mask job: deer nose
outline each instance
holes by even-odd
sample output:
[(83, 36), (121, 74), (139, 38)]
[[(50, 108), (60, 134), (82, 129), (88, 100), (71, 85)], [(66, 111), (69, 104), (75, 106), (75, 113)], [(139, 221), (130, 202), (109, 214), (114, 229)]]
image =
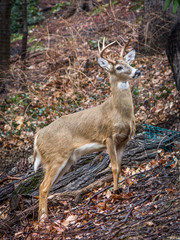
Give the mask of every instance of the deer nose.
[(135, 75), (134, 73), (134, 77), (139, 77), (141, 75), (141, 71), (140, 70), (136, 70)]

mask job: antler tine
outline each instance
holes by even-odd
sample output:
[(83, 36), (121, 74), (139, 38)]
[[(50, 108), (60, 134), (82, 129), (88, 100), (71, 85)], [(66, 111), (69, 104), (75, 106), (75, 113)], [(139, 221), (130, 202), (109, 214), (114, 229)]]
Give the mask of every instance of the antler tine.
[(119, 36), (121, 39), (125, 44), (123, 47), (118, 41), (118, 44), (122, 47), (120, 55), (121, 58), (123, 58), (124, 53), (127, 47), (128, 46), (131, 39), (132, 38), (128, 38), (128, 40), (125, 40), (123, 37)]
[(114, 41), (110, 43), (106, 46), (105, 45), (105, 37), (103, 38), (102, 49), (100, 47), (100, 43), (98, 40), (98, 48), (100, 55), (100, 57), (104, 58), (104, 59), (113, 64), (115, 64), (115, 61), (109, 59), (103, 56), (104, 53), (106, 49), (110, 47), (112, 45), (118, 41)]
[(121, 45), (117, 40), (118, 45), (119, 45), (122, 49), (123, 45)]
[(100, 41), (98, 39), (98, 48), (99, 54), (101, 52), (100, 45)]
[(104, 36), (103, 39), (103, 47), (101, 48), (105, 49), (105, 40), (106, 40)]
[(118, 37), (124, 42), (126, 42), (126, 40), (121, 36)]

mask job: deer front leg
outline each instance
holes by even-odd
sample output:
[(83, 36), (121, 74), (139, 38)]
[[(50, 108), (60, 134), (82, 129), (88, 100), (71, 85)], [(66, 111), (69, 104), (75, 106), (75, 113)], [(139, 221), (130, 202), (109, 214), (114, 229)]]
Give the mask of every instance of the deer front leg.
[(114, 191), (116, 191), (118, 188), (118, 184), (119, 172), (118, 168), (117, 159), (116, 147), (114, 141), (110, 138), (109, 137), (106, 141), (107, 151), (108, 151), (111, 163), (112, 170), (113, 176), (114, 187)]
[(118, 178), (119, 180), (119, 176), (121, 173), (121, 169), (122, 159), (124, 148), (124, 146), (118, 146), (116, 147), (117, 157), (118, 171), (117, 176), (118, 174)]

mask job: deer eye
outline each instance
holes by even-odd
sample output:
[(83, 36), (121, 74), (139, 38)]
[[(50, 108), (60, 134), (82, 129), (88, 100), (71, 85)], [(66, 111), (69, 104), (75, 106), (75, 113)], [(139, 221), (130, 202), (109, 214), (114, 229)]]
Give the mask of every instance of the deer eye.
[(119, 66), (115, 69), (119, 71), (123, 69), (123, 67)]

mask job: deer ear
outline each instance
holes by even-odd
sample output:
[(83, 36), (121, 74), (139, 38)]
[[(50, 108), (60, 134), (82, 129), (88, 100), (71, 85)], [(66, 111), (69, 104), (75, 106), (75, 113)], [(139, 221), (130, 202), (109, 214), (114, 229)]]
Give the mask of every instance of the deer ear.
[(111, 64), (106, 60), (102, 58), (98, 58), (98, 64), (103, 68), (108, 71), (112, 70), (111, 69)]
[(133, 50), (130, 52), (124, 57), (127, 63), (130, 64), (134, 61), (136, 53), (136, 52), (137, 51)]

